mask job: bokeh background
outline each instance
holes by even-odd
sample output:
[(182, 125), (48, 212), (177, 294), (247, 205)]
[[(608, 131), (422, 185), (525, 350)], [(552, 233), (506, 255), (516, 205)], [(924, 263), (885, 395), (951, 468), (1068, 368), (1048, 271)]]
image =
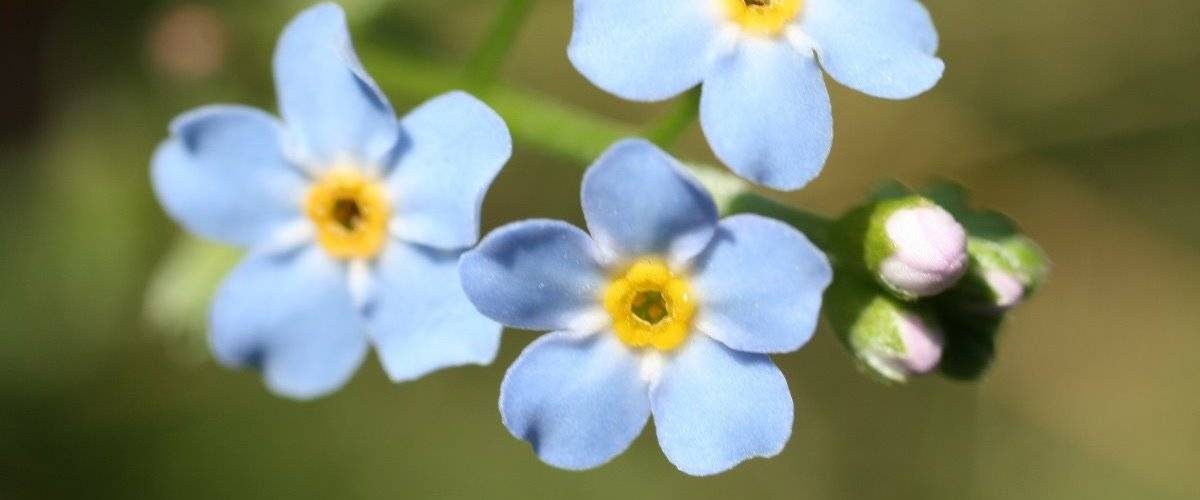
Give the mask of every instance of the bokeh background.
[[(392, 385), (372, 359), (343, 391), (314, 403), (293, 403), (268, 395), (255, 374), (219, 369), (203, 353), (203, 339), (149, 326), (142, 300), (149, 279), (179, 233), (156, 206), (147, 179), (148, 159), (172, 115), (213, 100), (273, 107), (269, 62), (277, 32), (307, 1), (4, 0), (0, 8), (0, 303), (0, 498), (581, 498), (1054, 499), (1200, 499), (1200, 88), (1200, 3), (1190, 0), (1009, 0), (1002, 2), (926, 0), (941, 33), (947, 76), (935, 90), (913, 101), (886, 102), (831, 85), (837, 125), (834, 152), (822, 177), (789, 200), (834, 215), (858, 202), (876, 181), (889, 176), (914, 185), (944, 176), (966, 185), (982, 205), (1005, 210), (1043, 245), (1056, 264), (1049, 285), (1010, 318), (993, 371), (978, 384), (925, 379), (903, 388), (884, 388), (860, 376), (827, 329), (802, 351), (777, 358), (789, 379), (797, 408), (793, 439), (779, 458), (752, 461), (714, 478), (686, 478), (664, 459), (648, 429), (627, 453), (599, 470), (572, 474), (547, 467), (500, 425), (495, 401), (502, 372), (533, 336), (509, 334), (493, 367), (450, 370), (411, 384)], [(499, 4), (496, 0), (347, 0), (357, 43), (460, 66), (477, 44)], [(564, 55), (570, 28), (570, 1), (543, 0), (503, 71), (503, 80), (633, 123), (647, 123), (667, 107), (624, 103), (594, 88), (574, 72)], [(522, 144), (486, 200), (487, 227), (530, 215), (580, 220), (576, 191), (583, 165)], [(689, 158), (711, 159), (698, 130), (691, 129), (681, 149)], [(398, 110), (417, 103), (393, 94)]]

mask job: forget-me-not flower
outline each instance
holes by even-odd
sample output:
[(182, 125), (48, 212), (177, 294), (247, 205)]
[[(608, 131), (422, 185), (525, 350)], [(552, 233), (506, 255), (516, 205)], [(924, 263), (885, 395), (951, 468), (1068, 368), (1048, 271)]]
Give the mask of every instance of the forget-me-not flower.
[(612, 147), (585, 173), (581, 199), (590, 235), (567, 223), (547, 220), (519, 221), (496, 230), (464, 255), (460, 269), (465, 292), (483, 314), (516, 328), (555, 331), (534, 341), (508, 370), (501, 387), (500, 406), (503, 422), (513, 435), (530, 443), (541, 460), (560, 468), (583, 469), (600, 466), (626, 449), (653, 415), (659, 443), (671, 463), (692, 475), (716, 474), (752, 457), (770, 457), (780, 452), (790, 435), (794, 409), (785, 378), (767, 354), (795, 351), (809, 340), (817, 323), (822, 294), (833, 275), (826, 257), (798, 231), (778, 221), (755, 215), (737, 215), (719, 221), (713, 199), (678, 162), (646, 141), (628, 139)]
[(931, 88), (941, 78), (945, 64), (935, 56), (938, 36), (926, 9), (915, 0), (575, 0), (574, 30), (568, 53), (575, 67), (597, 86), (623, 98), (640, 101), (662, 101), (703, 82), (700, 114), (703, 129), (715, 154), (736, 173), (750, 180), (777, 189), (797, 189), (817, 176), (831, 149), (832, 121), (829, 98), (818, 62), (833, 79), (869, 95), (893, 99), (910, 98)]
[(457, 266), (461, 253), (478, 240), (481, 204), (486, 190), (511, 155), (511, 139), (503, 120), (479, 100), (457, 91), (432, 99), (398, 120), (386, 98), (359, 63), (348, 34), (344, 12), (334, 4), (321, 4), (300, 14), (283, 32), (273, 62), (282, 121), (250, 107), (222, 105), (204, 107), (179, 117), (153, 159), (152, 176), (156, 193), (168, 213), (192, 233), (249, 249), (249, 254), (220, 287), (211, 312), (211, 347), (221, 364), (260, 369), (268, 387), (277, 394), (304, 400), (334, 391), (352, 377), (372, 344), (388, 374), (395, 381), (415, 379), (437, 369), (456, 365), (491, 363), (498, 347), (501, 326), (476, 312), (459, 285)]

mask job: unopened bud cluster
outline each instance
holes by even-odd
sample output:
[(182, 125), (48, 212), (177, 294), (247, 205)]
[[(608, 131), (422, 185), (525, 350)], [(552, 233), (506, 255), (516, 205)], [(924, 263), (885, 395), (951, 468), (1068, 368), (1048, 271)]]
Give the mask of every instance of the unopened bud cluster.
[(1003, 216), (990, 212), (974, 212), (968, 208), (961, 190), (952, 186), (938, 186), (924, 195), (915, 194), (902, 187), (890, 186), (889, 192), (848, 213), (837, 222), (833, 231), (842, 277), (829, 292), (830, 322), (866, 373), (886, 382), (906, 382), (910, 377), (940, 369), (947, 376), (970, 379), (982, 375), (995, 355), (995, 336), (1006, 313), (1027, 298), (1046, 279), (1048, 263), (1040, 249)]

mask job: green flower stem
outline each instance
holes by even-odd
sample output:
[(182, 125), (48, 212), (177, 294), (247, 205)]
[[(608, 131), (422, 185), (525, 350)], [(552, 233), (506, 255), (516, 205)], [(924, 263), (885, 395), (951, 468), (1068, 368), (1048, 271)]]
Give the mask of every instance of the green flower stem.
[(730, 215), (742, 213), (753, 213), (773, 218), (789, 224), (802, 232), (817, 246), (827, 253), (832, 260), (838, 254), (829, 235), (833, 221), (827, 217), (798, 209), (756, 193), (748, 192), (742, 192), (730, 204), (729, 208), (723, 213)]
[[(485, 101), (505, 119), (515, 140), (567, 158), (582, 166), (591, 164), (601, 153), (618, 140), (641, 135), (641, 129), (562, 102), (549, 96), (497, 84), (479, 93), (479, 97)], [(692, 163), (692, 167), (701, 181), (714, 196), (723, 214), (756, 213), (784, 221), (804, 232), (817, 245), (830, 253), (828, 232), (831, 222), (828, 218), (789, 206), (755, 192), (749, 183), (725, 171), (710, 166)], [(464, 85), (460, 75), (451, 69), (420, 59), (409, 58), (373, 47), (363, 47), (359, 51), (379, 84), (388, 91), (411, 100), (422, 100)], [(661, 125), (650, 127), (655, 130), (683, 130), (688, 122), (681, 113), (672, 113)], [(694, 103), (699, 94), (694, 91), (680, 103), (689, 101)]]
[(697, 86), (684, 94), (677, 99), (672, 110), (658, 120), (652, 123), (646, 128), (645, 137), (664, 149), (670, 150), (682, 135), (695, 121), (698, 116), (701, 94), (701, 87)]
[[(475, 93), (504, 118), (516, 140), (585, 164), (589, 163), (614, 142), (621, 138), (638, 135), (638, 129), (620, 122), (596, 115), (580, 108), (559, 102), (548, 96), (515, 89), (501, 84)], [(456, 88), (468, 87), (458, 73), (450, 69), (421, 59), (409, 58), (372, 47), (364, 47), (359, 51), (378, 83), (386, 90), (410, 100), (422, 100)]]
[(511, 50), (522, 27), (532, 11), (536, 0), (505, 0), (500, 11), (476, 52), (472, 55), (466, 67), (465, 77), (472, 89), (484, 89), (493, 84), (506, 57)]
[(689, 165), (700, 181), (712, 195), (722, 215), (732, 215), (749, 213), (761, 215), (782, 221), (796, 228), (807, 235), (810, 240), (833, 258), (836, 249), (831, 233), (834, 221), (827, 217), (796, 208), (770, 198), (754, 191), (747, 182), (723, 170), (710, 166), (693, 163)]

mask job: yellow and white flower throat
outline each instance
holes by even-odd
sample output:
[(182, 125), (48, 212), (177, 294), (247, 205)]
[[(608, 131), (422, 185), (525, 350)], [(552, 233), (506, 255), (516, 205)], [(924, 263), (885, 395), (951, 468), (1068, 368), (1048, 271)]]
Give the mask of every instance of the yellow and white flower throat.
[(369, 259), (375, 257), (388, 239), (388, 228), (391, 215), (391, 205), (385, 189), (378, 182), (356, 169), (339, 166), (325, 174), (312, 185), (305, 201), (305, 212), (315, 227), (317, 241), (325, 251), (336, 258), (347, 259)]
[(745, 30), (755, 34), (767, 36), (774, 36), (778, 35), (801, 14), (804, 4), (804, 0), (720, 0), (727, 16)]
[(665, 351), (671, 350), (682, 344), (690, 332), (696, 305), (689, 285), (684, 278), (675, 274), (662, 261), (648, 258), (636, 261), (624, 274), (611, 281), (604, 293), (603, 304), (611, 318), (614, 331), (621, 341), (632, 347), (652, 347)]

